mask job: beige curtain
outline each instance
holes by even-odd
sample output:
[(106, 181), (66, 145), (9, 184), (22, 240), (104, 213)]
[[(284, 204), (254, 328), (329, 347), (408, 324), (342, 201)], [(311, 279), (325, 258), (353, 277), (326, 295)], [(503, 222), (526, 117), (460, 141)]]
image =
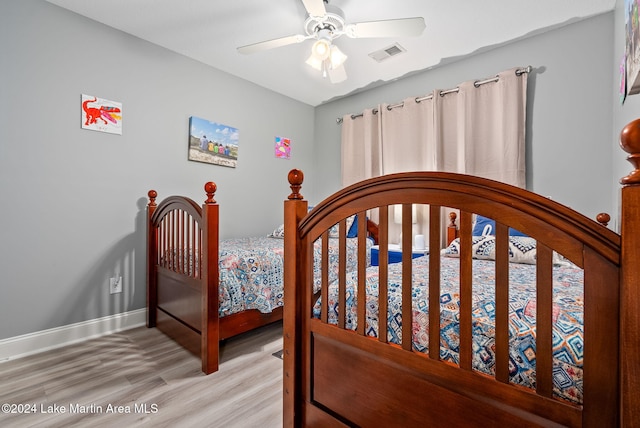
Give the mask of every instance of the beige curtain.
[(419, 171), (438, 170), (437, 159), (436, 138), (433, 125), (435, 112), (433, 102), (429, 99), (416, 102), (416, 97), (404, 99), (400, 104), (385, 107), (382, 111), (381, 117), (382, 125), (382, 149), (383, 157), (382, 162), (384, 174), (409, 171)]
[[(464, 173), (494, 179), (521, 187), (525, 187), (525, 142), (527, 74), (520, 67), (500, 72), (495, 78), (463, 82), (455, 88), (447, 90), (436, 90), (427, 96), (411, 97), (391, 106), (384, 104), (363, 112), (362, 117), (344, 116), (342, 124), (342, 169), (343, 185), (348, 185), (363, 179), (385, 174), (406, 171), (442, 171)], [(426, 235), (427, 207), (420, 207), (417, 211), (417, 233)], [(399, 226), (390, 225), (390, 240), (398, 232)]]
[(469, 174), (493, 179), (521, 187), (525, 187), (525, 138), (526, 116), (526, 95), (527, 73), (517, 74), (517, 69), (511, 69), (498, 74), (497, 81), (477, 85), (475, 81), (464, 82), (458, 86), (459, 91), (441, 95), (443, 91), (436, 91), (437, 95), (434, 95), (436, 116), (434, 121), (438, 170)]
[(372, 109), (367, 109), (359, 117), (344, 116), (342, 124), (342, 151), (341, 155), (342, 169), (342, 183), (344, 187), (362, 180), (383, 174), (381, 165), (382, 157), (380, 122), (380, 106)]

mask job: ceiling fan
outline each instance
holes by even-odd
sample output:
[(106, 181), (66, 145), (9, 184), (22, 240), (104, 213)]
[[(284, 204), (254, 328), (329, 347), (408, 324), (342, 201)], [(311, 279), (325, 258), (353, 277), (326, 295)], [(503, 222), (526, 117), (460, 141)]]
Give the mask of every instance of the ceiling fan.
[(420, 17), (374, 21), (347, 24), (341, 10), (328, 4), (328, 0), (301, 0), (308, 14), (304, 24), (305, 34), (292, 35), (238, 47), (237, 52), (244, 54), (248, 54), (302, 42), (311, 39), (315, 39), (311, 55), (305, 63), (322, 72), (323, 77), (329, 77), (332, 83), (336, 83), (346, 80), (346, 72), (343, 65), (347, 57), (332, 41), (344, 34), (350, 38), (377, 38), (411, 36), (419, 36), (425, 28), (424, 18)]

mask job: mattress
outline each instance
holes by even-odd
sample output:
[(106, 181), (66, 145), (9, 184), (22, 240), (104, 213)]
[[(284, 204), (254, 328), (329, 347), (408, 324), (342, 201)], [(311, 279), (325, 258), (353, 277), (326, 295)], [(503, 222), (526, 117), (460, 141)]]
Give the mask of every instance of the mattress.
[[(220, 317), (250, 309), (256, 309), (264, 313), (268, 313), (283, 304), (284, 285), (283, 281), (284, 263), (284, 240), (280, 238), (268, 237), (252, 237), (246, 238), (222, 240), (219, 245), (219, 264), (220, 276), (219, 299)], [(329, 238), (329, 281), (337, 279), (339, 254), (339, 238)], [(347, 238), (346, 271), (357, 270), (357, 260), (358, 238)], [(321, 256), (321, 240), (317, 240), (314, 246), (314, 266), (320, 266)], [(372, 244), (370, 239), (365, 240), (368, 250), (367, 267), (370, 263), (370, 248)], [(319, 287), (320, 273), (319, 267), (315, 272), (315, 280)]]
[[(576, 403), (582, 403), (583, 325), (583, 271), (573, 264), (564, 263), (553, 267), (554, 308), (553, 313), (553, 379), (555, 396)], [(535, 388), (536, 350), (535, 337), (536, 297), (534, 264), (509, 263), (509, 331), (510, 351), (509, 356), (510, 382)], [(479, 260), (473, 259), (473, 341), (472, 346), (474, 370), (491, 375), (495, 375), (495, 262), (491, 260)], [(440, 302), (441, 320), (440, 359), (456, 364), (459, 360), (459, 321), (458, 310), (460, 303), (459, 285), (460, 273), (459, 258), (441, 257), (441, 279)], [(427, 352), (429, 322), (428, 285), (429, 257), (420, 257), (413, 260), (412, 294), (413, 298), (413, 349), (418, 352)], [(401, 263), (389, 265), (388, 296), (388, 342), (401, 344), (402, 332), (401, 299)], [(367, 268), (366, 275), (367, 305), (365, 335), (378, 337), (378, 267)], [(351, 272), (347, 275), (346, 300), (346, 328), (355, 329), (358, 323), (356, 294), (357, 272)], [(338, 317), (337, 284), (333, 283), (329, 289), (329, 323), (337, 324)], [(314, 307), (314, 316), (320, 317), (320, 300)]]

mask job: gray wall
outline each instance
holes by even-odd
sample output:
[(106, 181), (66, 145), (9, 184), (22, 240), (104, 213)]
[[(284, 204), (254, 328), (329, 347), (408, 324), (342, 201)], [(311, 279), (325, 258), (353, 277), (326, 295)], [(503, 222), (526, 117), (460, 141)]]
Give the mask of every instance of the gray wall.
[[(535, 70), (529, 78), (529, 114), (527, 150), (528, 187), (592, 216), (601, 211), (617, 213), (618, 179), (630, 170), (616, 142), (621, 128), (639, 112), (640, 97), (630, 97), (623, 107), (617, 101), (618, 65), (624, 46), (623, 1), (618, 1), (616, 11), (472, 56), (317, 108), (307, 106), (39, 0), (0, 0), (0, 198), (3, 202), (0, 265), (0, 339), (142, 308), (145, 294), (144, 251), (145, 196), (150, 188), (158, 190), (160, 198), (173, 194), (185, 194), (200, 202), (204, 199), (202, 184), (210, 179), (218, 182), (222, 237), (263, 234), (282, 221), (282, 201), (289, 192), (285, 178), (290, 167), (301, 168), (305, 173), (304, 195), (314, 204), (340, 187), (340, 128), (334, 119), (383, 102), (394, 102), (438, 88), (448, 89), (465, 80), (487, 77), (508, 67), (532, 65)], [(233, 169), (187, 161), (188, 118), (194, 115), (230, 125), (240, 129), (239, 167)], [(124, 113), (122, 137), (80, 129), (80, 97), (82, 93), (122, 102)], [(276, 135), (293, 139), (293, 160), (287, 161), (273, 158), (273, 140)], [(119, 274), (125, 276), (124, 294), (109, 295), (107, 278)]]
[(345, 114), (358, 113), (379, 103), (395, 103), (407, 97), (428, 94), (434, 89), (449, 89), (464, 81), (490, 77), (501, 71), (514, 67), (531, 65), (534, 69), (528, 80), (527, 188), (568, 205), (593, 219), (599, 211), (613, 212), (612, 189), (610, 184), (611, 166), (611, 135), (612, 117), (610, 108), (612, 80), (613, 13), (608, 13), (587, 20), (562, 27), (553, 31), (508, 44), (347, 98), (316, 107), (315, 126), (315, 141), (326, 149), (316, 155), (327, 171), (324, 189), (317, 189), (320, 193), (329, 194), (340, 185), (340, 127), (335, 120)]
[[(0, 191), (2, 210), (0, 273), (0, 339), (141, 308), (145, 306), (145, 209), (147, 190), (156, 189), (160, 198), (175, 194), (186, 194), (201, 203), (205, 198), (203, 184), (211, 179), (218, 184), (217, 200), (221, 203), (221, 237), (232, 237), (266, 234), (282, 222), (282, 202), (290, 192), (285, 176), (292, 166), (313, 170), (313, 108), (39, 0), (1, 0), (0, 5)], [(240, 133), (238, 168), (232, 168), (187, 161), (188, 122), (193, 115), (236, 127)], [(123, 103), (123, 136), (80, 129), (82, 93)], [(293, 144), (291, 161), (274, 158), (274, 136), (291, 137)], [(124, 294), (109, 295), (108, 278), (117, 275), (124, 275)]]

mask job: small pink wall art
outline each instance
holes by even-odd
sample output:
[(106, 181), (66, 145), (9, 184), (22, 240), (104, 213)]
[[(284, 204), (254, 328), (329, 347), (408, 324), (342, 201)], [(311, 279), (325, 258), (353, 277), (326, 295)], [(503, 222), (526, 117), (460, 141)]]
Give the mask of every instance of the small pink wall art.
[(290, 159), (291, 149), (291, 140), (288, 138), (279, 137), (275, 137), (275, 157), (283, 159)]

